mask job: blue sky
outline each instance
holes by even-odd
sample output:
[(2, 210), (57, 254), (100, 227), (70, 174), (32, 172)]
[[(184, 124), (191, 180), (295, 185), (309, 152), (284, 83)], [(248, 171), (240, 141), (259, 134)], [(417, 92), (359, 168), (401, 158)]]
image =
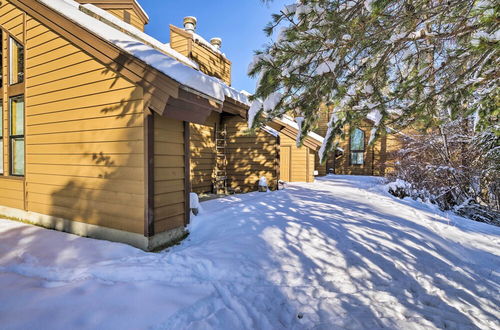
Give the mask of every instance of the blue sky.
[(222, 50), (232, 62), (232, 85), (236, 88), (246, 90), (253, 93), (255, 89), (255, 81), (247, 76), (247, 68), (253, 57), (253, 51), (261, 48), (269, 40), (262, 30), (271, 19), (271, 14), (279, 11), (285, 3), (291, 3), (291, 0), (275, 0), (269, 4), (265, 4), (259, 0), (218, 0), (214, 1), (206, 0), (139, 0), (140, 4), (146, 11), (150, 17), (150, 21), (146, 28), (146, 32), (161, 41), (169, 42), (169, 23), (181, 27), (185, 16), (195, 16), (198, 20), (197, 33), (208, 40), (214, 37), (219, 37), (223, 39)]

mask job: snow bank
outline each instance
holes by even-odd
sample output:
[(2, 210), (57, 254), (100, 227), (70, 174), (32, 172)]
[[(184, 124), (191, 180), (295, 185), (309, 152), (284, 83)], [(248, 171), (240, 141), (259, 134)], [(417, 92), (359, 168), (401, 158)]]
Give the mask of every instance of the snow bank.
[(0, 219), (0, 327), (8, 329), (31, 329), (43, 327), (53, 329), (310, 329), (428, 329), (441, 328), (464, 329), (497, 329), (500, 313), (498, 309), (500, 286), (500, 228), (464, 219), (451, 214), (438, 212), (425, 204), (395, 198), (386, 192), (380, 178), (332, 175), (308, 184), (288, 184), (287, 189), (267, 194), (253, 193), (236, 195), (201, 203), (206, 212), (192, 221), (190, 235), (182, 244), (160, 253), (146, 253), (125, 245), (89, 239)]

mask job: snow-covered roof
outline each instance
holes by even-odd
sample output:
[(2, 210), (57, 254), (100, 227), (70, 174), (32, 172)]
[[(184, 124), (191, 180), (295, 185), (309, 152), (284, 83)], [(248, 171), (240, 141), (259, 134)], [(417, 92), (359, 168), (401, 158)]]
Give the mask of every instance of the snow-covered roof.
[[(209, 76), (187, 65), (190, 62), (181, 61), (182, 55), (174, 51), (168, 46), (153, 38), (139, 31), (126, 23), (115, 24), (128, 33), (123, 32), (112, 26), (87, 14), (80, 10), (80, 4), (72, 0), (38, 0), (38, 1), (96, 35), (158, 70), (182, 85), (201, 93), (220, 102), (224, 102), (225, 98), (229, 97), (243, 104), (250, 105), (247, 96), (214, 77)], [(85, 8), (102, 17), (108, 20), (109, 14), (103, 14), (99, 8), (87, 6)], [(112, 21), (114, 25), (116, 21)]]
[(207, 47), (213, 51), (221, 55), (226, 58), (226, 55), (217, 47), (216, 47), (206, 40), (201, 36), (193, 32), (189, 32), (193, 35), (193, 40), (194, 40)]
[(114, 15), (94, 5), (90, 4), (85, 4), (80, 6), (103, 20), (112, 24), (133, 37), (159, 50), (181, 62), (187, 65), (197, 69), (199, 68), (199, 65), (194, 61), (185, 56), (171, 48), (169, 43), (165, 44), (150, 36), (132, 25), (125, 22)]
[(279, 136), (279, 132), (271, 127), (266, 125), (264, 125), (263, 127), (262, 125), (262, 130), (263, 130), (268, 133), (275, 137), (278, 137)]
[[(294, 129), (299, 130), (299, 127), (297, 123), (289, 116), (286, 115), (278, 119), (280, 121), (284, 123), (289, 126), (293, 127)], [(321, 143), (323, 143), (324, 139), (324, 138), (317, 134), (313, 132), (310, 132), (309, 131), (308, 136)]]

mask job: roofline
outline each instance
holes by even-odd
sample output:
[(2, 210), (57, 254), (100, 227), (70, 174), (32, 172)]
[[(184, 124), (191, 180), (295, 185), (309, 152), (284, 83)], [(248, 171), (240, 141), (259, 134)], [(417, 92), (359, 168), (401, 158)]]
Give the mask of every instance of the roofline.
[(126, 78), (144, 88), (144, 96), (147, 106), (151, 107), (155, 112), (162, 114), (169, 97), (178, 97), (179, 83), (144, 62), (107, 41), (39, 1), (35, 0), (11, 0), (11, 3), (25, 12), (56, 33), (64, 37), (70, 42), (105, 65), (122, 75)]
[[(278, 118), (275, 118), (271, 121), (276, 125), (282, 126), (277, 130), (281, 133), (295, 140), (299, 132), (298, 129), (282, 121)], [(303, 145), (315, 151), (318, 151), (321, 147), (322, 143), (315, 139), (309, 136), (306, 136), (303, 141)]]
[(137, 0), (122, 1), (122, 3), (113, 3), (112, 1), (100, 0), (87, 1), (85, 0), (75, 0), (76, 2), (81, 3), (89, 3), (98, 4), (102, 6), (101, 8), (107, 9), (116, 8), (117, 6), (130, 5), (134, 10), (134, 11), (138, 13), (139, 17), (141, 20), (145, 25), (149, 23), (149, 17), (145, 10), (142, 7)]
[[(208, 105), (202, 107), (207, 111), (226, 112), (225, 109), (236, 108), (239, 115), (245, 117), (249, 107), (227, 96), (226, 95), (224, 104), (210, 96), (183, 85), (167, 75), (104, 39), (41, 2), (36, 0), (11, 0), (12, 4), (25, 12), (56, 33), (64, 37), (71, 43), (113, 70), (144, 89), (144, 105), (159, 114), (168, 116), (167, 105), (170, 99), (184, 99), (182, 90), (206, 100)], [(185, 120), (182, 115), (177, 115), (177, 119), (190, 121), (191, 115), (185, 110)], [(230, 113), (235, 113), (234, 109)]]

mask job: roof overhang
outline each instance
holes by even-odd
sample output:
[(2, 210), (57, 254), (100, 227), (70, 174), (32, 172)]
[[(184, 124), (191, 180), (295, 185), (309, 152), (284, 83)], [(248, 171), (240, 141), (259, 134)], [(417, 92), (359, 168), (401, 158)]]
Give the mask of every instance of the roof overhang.
[[(267, 125), (278, 131), (282, 134), (294, 140), (296, 139), (299, 132), (297, 128), (292, 126), (278, 118), (274, 118), (271, 122), (267, 123)], [(311, 150), (317, 151), (321, 148), (322, 142), (319, 141), (310, 136), (306, 136), (303, 141), (303, 145), (308, 148), (313, 149)]]
[(161, 115), (185, 121), (191, 121), (197, 123), (203, 122), (214, 111), (219, 113), (224, 112), (245, 117), (249, 107), (227, 96), (223, 104), (204, 94), (185, 87), (165, 74), (83, 27), (42, 3), (36, 0), (11, 0), (11, 3), (56, 33), (60, 35), (79, 48), (106, 66), (143, 88), (145, 107)]
[(83, 4), (90, 3), (95, 5), (103, 9), (132, 9), (138, 16), (144, 25), (148, 24), (149, 18), (145, 11), (136, 0), (118, 0), (120, 1), (112, 0), (74, 0), (77, 2)]

